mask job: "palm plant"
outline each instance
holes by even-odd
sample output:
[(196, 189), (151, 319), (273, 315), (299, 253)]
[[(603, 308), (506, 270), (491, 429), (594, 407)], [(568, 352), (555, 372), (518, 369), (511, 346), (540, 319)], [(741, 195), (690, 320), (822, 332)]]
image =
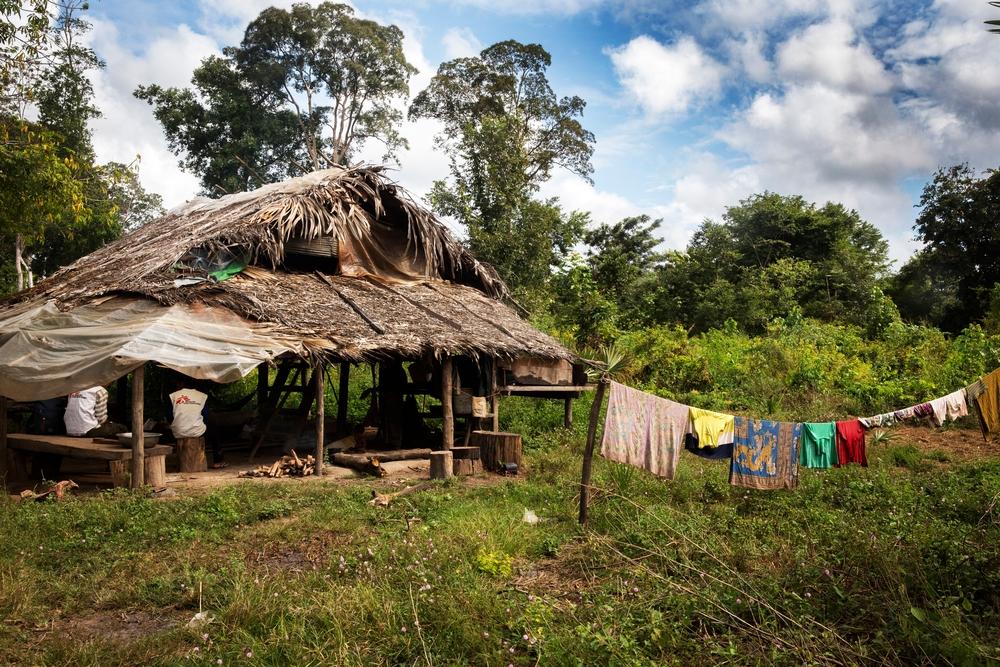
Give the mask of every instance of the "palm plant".
[[(995, 19), (991, 20), (986, 20), (985, 23), (992, 26), (1000, 26), (1000, 19)], [(988, 4), (994, 7), (1000, 8), (1000, 0), (991, 0)], [(995, 27), (988, 30), (992, 33), (1000, 34), (1000, 27)]]

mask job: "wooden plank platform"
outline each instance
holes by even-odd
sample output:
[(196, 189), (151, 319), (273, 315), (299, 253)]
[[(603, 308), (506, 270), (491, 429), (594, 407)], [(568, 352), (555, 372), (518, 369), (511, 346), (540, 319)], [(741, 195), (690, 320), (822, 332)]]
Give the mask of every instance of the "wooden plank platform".
[(596, 390), (596, 385), (507, 385), (498, 387), (498, 393), (509, 396), (514, 395), (541, 398), (563, 399), (568, 398), (579, 398), (583, 392)]
[[(8, 437), (8, 448), (26, 452), (64, 456), (73, 458), (105, 460), (109, 461), (130, 460), (132, 456), (131, 448), (103, 442), (95, 442), (92, 438), (66, 436), (11, 433)], [(172, 450), (172, 446), (159, 444), (145, 447), (145, 457), (168, 455)]]

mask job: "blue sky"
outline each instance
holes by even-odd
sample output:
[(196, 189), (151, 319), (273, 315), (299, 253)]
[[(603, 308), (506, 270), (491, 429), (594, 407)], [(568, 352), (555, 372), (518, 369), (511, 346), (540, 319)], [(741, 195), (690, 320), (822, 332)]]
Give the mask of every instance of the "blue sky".
[[(699, 0), (688, 2), (645, 0), (359, 0), (352, 3), (359, 14), (403, 28), (407, 57), (421, 71), (411, 82), (411, 93), (418, 93), (443, 60), (473, 54), (492, 43), (509, 38), (542, 44), (553, 56), (549, 77), (557, 94), (578, 94), (589, 102), (583, 124), (597, 135), (593, 183), (559, 172), (543, 188), (543, 195), (559, 197), (566, 208), (590, 210), (598, 223), (640, 213), (662, 218), (665, 246), (682, 248), (698, 224), (752, 193), (767, 190), (800, 195), (820, 203), (833, 199), (856, 209), (885, 233), (895, 259), (905, 259), (915, 248), (911, 228), (920, 189), (938, 167), (965, 161), (980, 169), (1000, 166), (1000, 110), (995, 103), (1000, 79), (1000, 38), (986, 33), (982, 21), (1000, 12), (977, 0)], [(256, 0), (102, 1), (92, 5), (93, 45), (108, 66), (94, 78), (99, 104), (106, 114), (94, 123), (95, 145), (102, 159), (129, 160), (141, 154), (143, 182), (173, 206), (196, 194), (198, 180), (180, 170), (147, 106), (130, 95), (137, 84), (186, 85), (201, 59), (239, 41), (244, 27), (261, 9), (275, 3)], [(419, 196), (447, 172), (447, 158), (433, 148), (434, 122), (420, 121), (403, 127), (411, 148), (402, 154), (397, 179)]]

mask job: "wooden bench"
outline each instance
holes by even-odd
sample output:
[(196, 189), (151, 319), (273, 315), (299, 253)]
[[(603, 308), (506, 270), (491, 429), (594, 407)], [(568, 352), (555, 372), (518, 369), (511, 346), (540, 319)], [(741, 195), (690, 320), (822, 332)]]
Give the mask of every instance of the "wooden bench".
[[(128, 486), (132, 449), (98, 439), (79, 437), (12, 433), (7, 436), (8, 446), (13, 458), (15, 474), (23, 478), (27, 477), (25, 462), (26, 456), (35, 455), (48, 456), (52, 461), (52, 470), (45, 473), (50, 478), (57, 477), (62, 457), (108, 461), (113, 486)], [(145, 447), (144, 467), (146, 484), (153, 486), (164, 486), (166, 479), (165, 457), (172, 451), (172, 446), (159, 444)]]

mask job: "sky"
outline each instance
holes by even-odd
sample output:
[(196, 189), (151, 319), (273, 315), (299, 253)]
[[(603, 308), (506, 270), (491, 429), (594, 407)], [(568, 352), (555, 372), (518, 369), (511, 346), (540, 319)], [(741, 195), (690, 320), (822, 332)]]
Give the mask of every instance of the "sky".
[[(552, 55), (549, 79), (557, 95), (579, 95), (588, 102), (582, 121), (596, 136), (592, 183), (569, 173), (556, 172), (540, 191), (569, 209), (590, 211), (596, 224), (643, 213), (662, 220), (664, 247), (682, 249), (703, 219), (719, 219), (725, 208), (756, 192), (769, 191), (844, 204), (878, 227), (890, 243), (890, 256), (900, 264), (919, 247), (911, 231), (921, 190), (937, 169), (966, 161), (977, 170), (998, 167), (1000, 152), (1000, 36), (988, 34), (982, 22), (1000, 12), (978, 0), (353, 0), (357, 14), (402, 28), (406, 58), (420, 71), (410, 81), (411, 96), (423, 89), (443, 61), (477, 54), (484, 47), (505, 39), (542, 44)], [(105, 114), (92, 124), (99, 159), (129, 162), (139, 155), (142, 184), (163, 196), (169, 208), (198, 194), (198, 178), (180, 169), (149, 106), (131, 95), (137, 85), (187, 86), (201, 60), (239, 42), (245, 27), (263, 8), (291, 2), (258, 0), (100, 0), (91, 4), (92, 46), (108, 66), (94, 75), (97, 104)], [(428, 119), (403, 125), (409, 144), (393, 177), (420, 198), (447, 172), (447, 158), (432, 145), (440, 126)], [(377, 162), (379, 151), (374, 146), (360, 158)]]

